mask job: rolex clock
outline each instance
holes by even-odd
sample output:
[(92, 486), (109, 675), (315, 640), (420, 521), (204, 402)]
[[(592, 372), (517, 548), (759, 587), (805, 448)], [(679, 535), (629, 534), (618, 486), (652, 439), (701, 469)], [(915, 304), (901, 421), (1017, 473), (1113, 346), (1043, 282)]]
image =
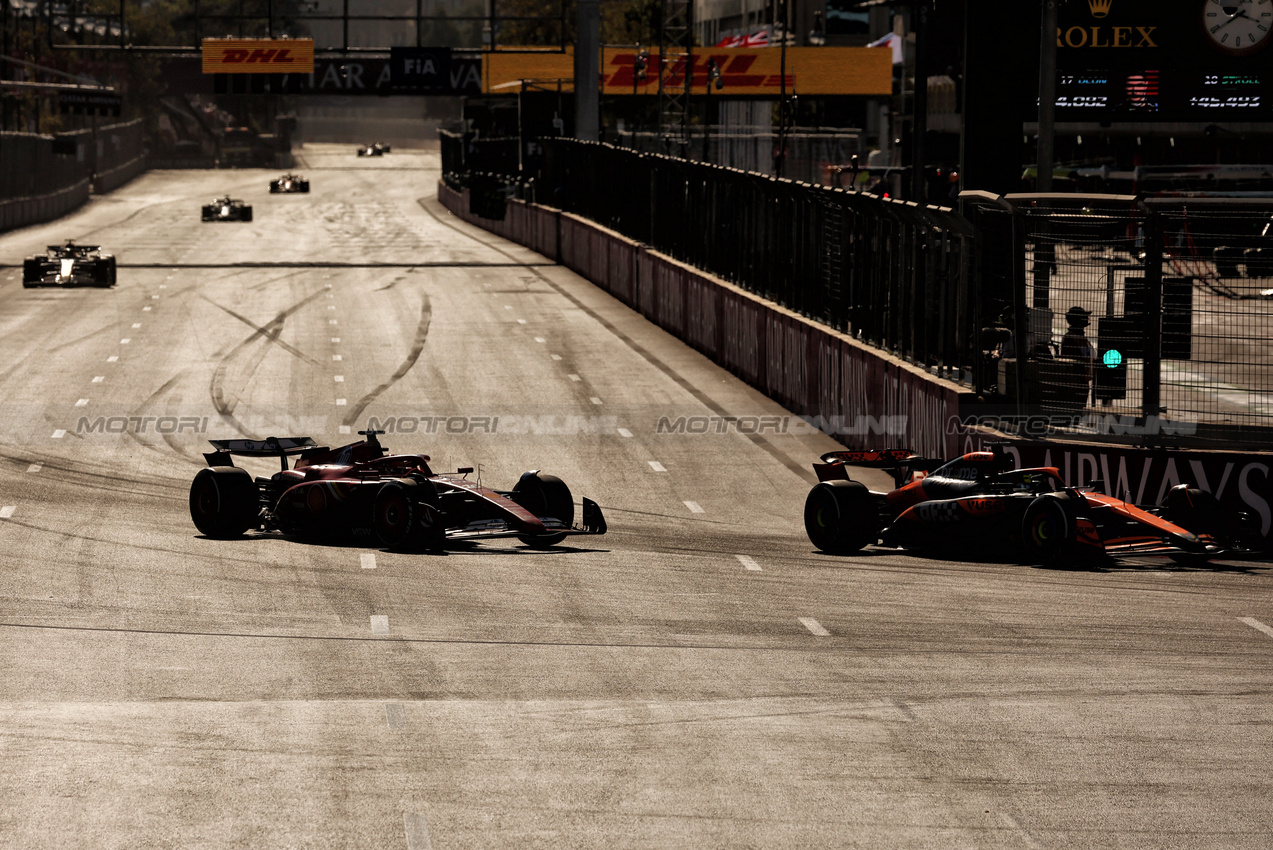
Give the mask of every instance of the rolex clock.
[(1203, 0), (1202, 20), (1205, 36), (1216, 49), (1233, 56), (1244, 56), (1254, 54), (1267, 46), (1273, 33), (1273, 0)]

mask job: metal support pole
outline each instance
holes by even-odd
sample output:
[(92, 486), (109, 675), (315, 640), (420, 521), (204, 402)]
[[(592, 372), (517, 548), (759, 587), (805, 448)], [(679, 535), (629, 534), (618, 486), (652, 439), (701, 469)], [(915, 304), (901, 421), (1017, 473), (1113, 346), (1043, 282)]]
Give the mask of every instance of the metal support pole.
[(786, 85), (786, 58), (787, 36), (789, 28), (790, 13), (789, 9), (792, 0), (779, 0), (782, 19), (782, 41), (780, 49), (780, 100), (777, 155), (775, 159), (775, 172), (777, 177), (782, 178), (785, 170), (786, 148), (786, 129), (788, 118), (788, 109)]
[(1147, 213), (1145, 225), (1145, 268), (1146, 304), (1142, 407), (1144, 417), (1156, 416), (1162, 413), (1161, 398), (1162, 304), (1163, 292), (1163, 250), (1162, 221), (1160, 215), (1151, 210)]
[(911, 200), (921, 204), (927, 203), (927, 186), (925, 174), (926, 157), (925, 140), (927, 129), (928, 102), (927, 97), (928, 57), (926, 26), (928, 13), (927, 0), (914, 0), (911, 26), (916, 42), (916, 47), (913, 90)]
[(600, 0), (577, 0), (577, 31), (574, 57), (575, 97), (575, 130), (577, 139), (588, 141), (597, 141), (599, 137), (599, 113), (600, 91), (599, 79), (600, 27)]
[(1052, 173), (1054, 165), (1054, 133), (1057, 86), (1057, 58), (1056, 35), (1058, 24), (1058, 0), (1042, 0), (1042, 21), (1040, 37), (1040, 64), (1036, 183), (1036, 191), (1043, 193), (1052, 191)]

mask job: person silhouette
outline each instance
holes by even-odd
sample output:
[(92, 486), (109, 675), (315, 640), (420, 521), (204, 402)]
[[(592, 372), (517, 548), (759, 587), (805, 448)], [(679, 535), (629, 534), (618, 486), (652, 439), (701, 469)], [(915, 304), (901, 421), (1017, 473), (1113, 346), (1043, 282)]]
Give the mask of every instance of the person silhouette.
[(1089, 384), (1093, 380), (1096, 362), (1095, 348), (1085, 334), (1084, 330), (1090, 323), (1090, 312), (1078, 306), (1072, 306), (1067, 312), (1065, 317), (1069, 327), (1062, 338), (1060, 346), (1060, 357), (1078, 360), (1085, 365), (1084, 373)]

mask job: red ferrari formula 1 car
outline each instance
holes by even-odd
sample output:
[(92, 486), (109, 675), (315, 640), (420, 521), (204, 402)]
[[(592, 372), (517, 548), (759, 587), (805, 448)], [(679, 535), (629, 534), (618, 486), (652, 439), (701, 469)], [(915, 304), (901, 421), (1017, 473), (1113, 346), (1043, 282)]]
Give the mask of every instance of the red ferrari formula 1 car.
[[(348, 539), (393, 548), (440, 548), (451, 541), (514, 537), (531, 547), (549, 547), (574, 534), (605, 534), (607, 524), (597, 503), (582, 499), (582, 527), (573, 526), (575, 507), (569, 488), (558, 478), (535, 471), (526, 472), (510, 491), (496, 491), (468, 479), (471, 467), (452, 473), (434, 473), (426, 455), (389, 455), (379, 442), (376, 431), (364, 431), (365, 440), (338, 448), (319, 447), (309, 437), (211, 441), (216, 451), (204, 454), (209, 465), (195, 476), (188, 501), (195, 526), (209, 538), (232, 538), (256, 529), (311, 539)], [(280, 458), (282, 469), (270, 478), (254, 478), (245, 470), (233, 465), (233, 455)], [(288, 456), (298, 456), (294, 468), (288, 469)]]
[[(1014, 556), (1049, 566), (1066, 566), (1119, 555), (1165, 554), (1182, 561), (1202, 561), (1219, 555), (1252, 552), (1255, 537), (1247, 527), (1250, 517), (1229, 515), (1210, 493), (1181, 484), (1168, 491), (1164, 506), (1142, 508), (1099, 492), (1100, 481), (1080, 489), (1065, 487), (1056, 468), (1014, 469), (1011, 460), (1000, 451), (969, 453), (945, 464), (901, 450), (841, 451), (826, 453), (814, 467), (820, 481), (807, 496), (804, 514), (806, 530), (815, 547), (830, 554), (847, 554), (874, 544), (919, 551), (955, 551), (968, 555)], [(887, 493), (875, 492), (849, 477), (849, 469), (857, 466), (892, 470), (897, 488)]]

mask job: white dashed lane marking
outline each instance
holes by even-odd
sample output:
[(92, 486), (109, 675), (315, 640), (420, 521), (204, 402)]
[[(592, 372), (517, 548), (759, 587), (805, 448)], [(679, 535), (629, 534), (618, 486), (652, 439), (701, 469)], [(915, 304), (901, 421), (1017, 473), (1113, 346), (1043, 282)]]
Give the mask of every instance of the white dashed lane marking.
[(762, 571), (762, 569), (756, 561), (750, 556), (740, 554), (735, 556), (741, 564), (749, 571)]
[(561, 355), (555, 354), (551, 354), (550, 357), (555, 361), (561, 361), (562, 359)]
[(523, 319), (517, 319), (517, 323), (520, 324), (527, 324), (527, 320)]
[(703, 508), (695, 501), (684, 501), (684, 503), (691, 512), (696, 514), (705, 512)]
[(38, 473), (42, 468), (42, 463), (34, 463), (29, 466), (27, 473)]
[(344, 398), (337, 398), (335, 402), (336, 406), (347, 406), (347, 400)]
[(809, 617), (799, 617), (799, 622), (811, 633), (816, 636), (830, 636), (830, 632), (823, 627), (817, 620)]
[(338, 429), (340, 434), (351, 434), (351, 427), (347, 425), (340, 425)]
[(334, 381), (340, 383), (340, 382), (344, 382), (344, 376), (342, 375), (338, 375), (334, 376)]
[(385, 703), (385, 709), (386, 721), (389, 728), (393, 730), (399, 730), (405, 728), (405, 707), (400, 703)]
[(338, 362), (343, 361), (343, 359), (342, 355), (336, 354), (332, 356), (332, 360)]
[(581, 377), (576, 374), (569, 374), (568, 377), (571, 381), (576, 382), (581, 382)]
[(329, 324), (330, 326), (334, 326), (338, 325), (338, 320), (334, 319), (330, 319)]
[(104, 380), (104, 376), (96, 376), (92, 379), (92, 383), (102, 383)]
[(12, 517), (17, 507), (11, 505), (0, 507), (0, 519), (8, 519)]
[(335, 344), (339, 344), (341, 342), (341, 338), (339, 337), (331, 337), (331, 342)]
[(404, 813), (404, 825), (406, 837), (407, 850), (432, 850), (431, 841), (426, 816), (421, 813)]
[(106, 362), (111, 363), (118, 362), (119, 357), (117, 355), (113, 355), (108, 357)]
[(1240, 618), (1240, 621), (1254, 629), (1262, 632), (1270, 637), (1273, 637), (1273, 628), (1254, 618), (1248, 617)]
[(648, 461), (651, 468), (654, 472), (667, 472), (666, 468), (660, 462), (654, 461)]
[(617, 433), (622, 437), (627, 438), (631, 438), (633, 435), (631, 431), (625, 428), (618, 428)]
[(56, 429), (52, 434), (52, 439), (60, 439), (64, 437), (67, 432), (63, 429)]
[(147, 307), (143, 307), (143, 312), (147, 312), (151, 311), (152, 308), (149, 306), (145, 306)]
[(376, 555), (372, 553), (362, 553), (360, 556), (360, 564), (362, 569), (375, 569), (377, 566), (376, 559)]
[(124, 338), (120, 340), (120, 344), (123, 345), (129, 344), (132, 340), (129, 338)]
[(542, 337), (535, 337), (535, 342), (538, 343), (542, 344), (546, 343), (546, 339)]
[(137, 329), (141, 328), (141, 323), (134, 323), (131, 325), (132, 329)]
[(591, 403), (595, 405), (600, 405), (604, 402), (598, 397), (591, 397), (590, 399)]
[(80, 398), (75, 404), (76, 407), (83, 407), (87, 405), (90, 399), (84, 398)]
[(390, 629), (387, 615), (370, 615), (371, 630), (374, 635), (386, 635), (390, 634)]

